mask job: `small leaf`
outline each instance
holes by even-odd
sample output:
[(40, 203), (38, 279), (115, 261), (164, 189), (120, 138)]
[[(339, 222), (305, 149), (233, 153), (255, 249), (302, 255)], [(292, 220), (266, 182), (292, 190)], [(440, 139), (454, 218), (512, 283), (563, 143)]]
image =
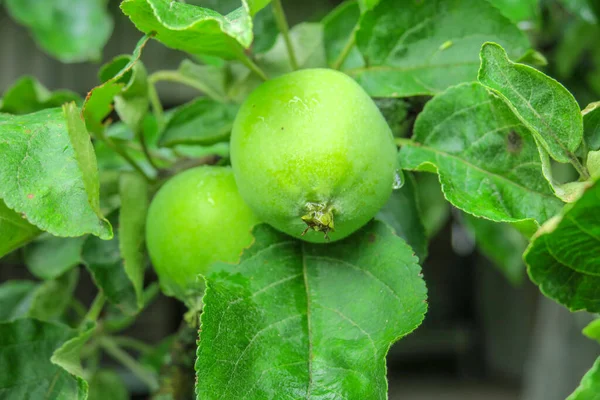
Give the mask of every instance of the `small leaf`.
[(505, 16), (515, 23), (523, 21), (533, 21), (537, 19), (540, 13), (539, 6), (539, 0), (487, 0), (492, 4), (498, 8)]
[(579, 386), (566, 400), (598, 400), (598, 393), (600, 393), (600, 356), (596, 361), (593, 366), (586, 374), (583, 378)]
[(60, 109), (50, 109), (22, 116), (13, 116), (6, 114), (0, 114), (0, 154), (7, 155), (0, 158), (0, 195), (7, 207), (22, 214), (32, 224), (57, 236), (79, 236), (90, 233), (106, 239), (112, 236), (111, 227), (101, 214), (99, 206), (99, 192), (98, 173), (94, 151), (89, 135), (75, 105), (71, 103)]
[[(132, 88), (132, 94), (138, 94), (138, 81), (131, 78), (135, 76), (133, 70), (139, 60), (143, 49), (152, 35), (144, 35), (138, 42), (131, 56), (120, 57), (104, 68), (102, 78), (104, 82), (90, 91), (87, 96), (84, 103), (82, 112), (84, 116), (87, 127), (90, 132), (101, 135), (104, 131), (103, 121), (109, 115), (112, 110), (112, 105), (114, 98), (125, 90)], [(113, 68), (122, 65), (119, 71), (114, 71)], [(129, 57), (127, 63), (123, 65), (125, 57)], [(110, 70), (110, 75), (115, 74), (111, 77), (108, 77)]]
[(251, 16), (255, 16), (259, 11), (267, 6), (271, 1), (272, 0), (247, 0), (248, 8), (249, 6), (250, 14)]
[(3, 97), (0, 112), (19, 115), (31, 113), (49, 108), (59, 107), (68, 102), (75, 102), (80, 103), (81, 99), (79, 95), (73, 92), (66, 90), (62, 90), (51, 92), (39, 82), (36, 78), (28, 76), (24, 76), (14, 83), (13, 86), (6, 90)]
[(502, 98), (541, 144), (555, 160), (566, 163), (576, 160), (574, 153), (581, 143), (583, 136), (583, 122), (579, 107), (571, 93), (558, 82), (531, 67), (511, 62), (503, 48), (496, 43), (485, 43), (481, 50), (481, 66), (478, 78), (480, 82), (492, 90)]
[(271, 49), (276, 42), (279, 32), (272, 7), (267, 7), (255, 15), (253, 19), (253, 24), (254, 40), (252, 46), (252, 50), (253, 54), (259, 54), (264, 53)]
[(596, 341), (600, 342), (600, 318), (597, 318), (588, 324), (583, 330), (583, 334), (589, 338)]
[(584, 127), (584, 138), (589, 150), (597, 151), (600, 150), (600, 101), (589, 104), (582, 112)]
[(197, 377), (196, 393), (198, 399), (211, 398), (259, 399), (272, 398), (385, 398), (387, 391), (385, 356), (391, 344), (416, 329), (423, 320), (426, 309), (426, 290), (417, 261), (410, 248), (383, 223), (373, 222), (349, 238), (324, 246), (295, 241), (263, 224), (255, 229), (256, 243), (244, 253), (239, 266), (216, 264), (223, 269), (208, 276), (196, 366)]
[[(109, 215), (109, 220), (113, 226), (117, 227), (114, 236), (111, 240), (101, 240), (92, 236), (88, 237), (84, 244), (82, 252), (82, 259), (90, 273), (96, 285), (104, 294), (109, 302), (115, 306), (125, 315), (134, 315), (139, 311), (138, 302), (136, 295), (136, 290), (125, 269), (120, 249), (120, 238), (121, 232), (118, 226), (119, 218), (118, 212)], [(130, 269), (130, 273), (135, 272)]]
[(107, 0), (79, 0), (75, 2), (62, 0), (45, 0), (41, 2), (34, 0), (5, 0), (5, 4), (9, 12), (14, 19), (31, 30), (32, 35), (40, 47), (52, 56), (65, 63), (71, 63), (87, 61), (96, 61), (101, 58), (102, 50), (113, 30), (113, 21), (107, 9)]
[(0, 198), (0, 258), (22, 246), (33, 239), (41, 233), (39, 229), (33, 225), (32, 225), (21, 215), (7, 207), (4, 202)]
[[(356, 0), (352, 0), (344, 2), (324, 18), (322, 22), (324, 27), (324, 41), (328, 65), (333, 68), (343, 69), (356, 68), (364, 66), (364, 60), (355, 45), (355, 33), (357, 29), (361, 14), (359, 5)], [(350, 52), (342, 65), (338, 65), (341, 56), (348, 48), (348, 46), (352, 46)]]
[(26, 316), (48, 321), (58, 320), (64, 313), (70, 302), (79, 279), (79, 269), (74, 269), (53, 280), (49, 280), (42, 283), (32, 292), (31, 303)]
[(245, 59), (244, 49), (249, 48), (253, 40), (252, 21), (248, 6), (243, 0), (243, 6), (225, 16), (212, 10), (170, 0), (126, 0), (121, 3), (121, 9), (131, 20), (139, 30), (147, 34), (156, 32), (155, 38), (168, 47), (194, 54), (201, 54), (221, 57), (227, 59)]
[[(525, 35), (495, 8), (486, 1), (439, 0), (417, 1), (395, 0), (382, 0), (373, 10), (363, 15), (356, 37), (356, 42), (366, 61), (366, 67), (350, 69), (345, 71), (357, 80), (370, 95), (378, 97), (405, 97), (419, 95), (431, 95), (441, 92), (450, 86), (476, 79), (479, 62), (477, 54), (484, 41), (496, 41), (506, 47), (513, 58), (517, 58), (526, 52), (530, 46)], [(465, 23), (465, 21), (477, 21), (477, 23)]]
[(528, 266), (528, 272), (532, 281), (539, 286), (542, 293), (573, 311), (584, 310), (591, 312), (600, 312), (600, 293), (597, 289), (600, 285), (600, 246), (599, 242), (600, 232), (600, 183), (596, 182), (593, 186), (586, 191), (580, 199), (565, 208), (561, 214), (546, 223), (534, 237), (524, 255), (524, 259)]
[(84, 374), (83, 368), (81, 364), (80, 354), (83, 347), (89, 340), (95, 332), (97, 327), (95, 322), (88, 322), (79, 330), (77, 335), (67, 341), (59, 348), (55, 351), (51, 358), (51, 362), (61, 367), (71, 374), (78, 377), (82, 377)]
[(30, 272), (39, 279), (54, 279), (80, 264), (81, 262), (81, 252), (83, 244), (86, 238), (85, 236), (74, 238), (62, 238), (51, 236), (45, 236), (27, 246), (24, 253), (25, 257), (25, 263)]
[(468, 229), (474, 237), (478, 247), (482, 254), (492, 261), (495, 265), (513, 285), (522, 283), (525, 270), (525, 266), (522, 259), (522, 255), (528, 244), (527, 239), (516, 229), (511, 224), (493, 222), (485, 219), (475, 217), (465, 213), (463, 216), (463, 221)]
[(119, 235), (120, 251), (122, 255), (124, 268), (126, 273), (134, 288), (136, 294), (138, 310), (144, 306), (143, 291), (143, 282), (146, 263), (144, 242), (146, 217), (149, 204), (148, 185), (145, 179), (137, 173), (129, 172), (122, 175), (120, 181), (120, 187), (121, 209), (119, 215)]
[(0, 386), (2, 390), (3, 397), (9, 399), (65, 399), (82, 400), (87, 397), (88, 385), (81, 377), (72, 375), (59, 365), (51, 361), (52, 354), (69, 340), (77, 336), (77, 332), (65, 325), (39, 321), (34, 319), (21, 319), (8, 323), (0, 323), (0, 365), (6, 366), (0, 376)]
[(413, 140), (402, 147), (399, 157), (403, 169), (424, 170), (438, 173), (444, 194), (453, 205), (468, 213), (494, 221), (525, 224), (528, 232), (536, 231), (538, 224), (544, 222), (560, 210), (562, 203), (554, 195), (552, 189), (543, 175), (537, 147), (530, 133), (503, 102), (478, 83), (468, 83), (451, 88), (428, 103), (416, 121)]
[(407, 174), (404, 184), (401, 188), (393, 191), (391, 197), (377, 215), (377, 218), (385, 222), (393, 228), (396, 234), (402, 238), (411, 246), (422, 264), (426, 258), (428, 250), (428, 240), (423, 223), (421, 219), (415, 179), (411, 174)]
[(32, 298), (32, 294), (37, 287), (36, 283), (32, 281), (18, 280), (11, 280), (0, 285), (0, 304), (3, 304), (0, 308), (0, 321), (11, 321), (26, 315), (28, 310), (29, 310)]
[(172, 146), (180, 144), (186, 144), (209, 145), (228, 140), (239, 105), (221, 103), (207, 98), (199, 98), (179, 108), (173, 114), (164, 130), (163, 134), (160, 140), (161, 146)]
[(88, 400), (129, 400), (130, 397), (128, 389), (120, 375), (113, 370), (105, 369), (101, 369), (96, 372), (89, 381), (89, 393)]
[(422, 221), (424, 225), (427, 237), (430, 239), (437, 235), (441, 229), (445, 226), (451, 215), (451, 210), (450, 203), (446, 200), (441, 188), (438, 176), (430, 173), (420, 173), (417, 177), (417, 197), (419, 200), (419, 206), (421, 210)]
[(187, 84), (201, 91), (214, 100), (225, 102), (227, 101), (227, 87), (229, 76), (228, 69), (224, 66), (202, 65), (197, 64), (189, 60), (183, 60), (176, 73), (184, 79)]

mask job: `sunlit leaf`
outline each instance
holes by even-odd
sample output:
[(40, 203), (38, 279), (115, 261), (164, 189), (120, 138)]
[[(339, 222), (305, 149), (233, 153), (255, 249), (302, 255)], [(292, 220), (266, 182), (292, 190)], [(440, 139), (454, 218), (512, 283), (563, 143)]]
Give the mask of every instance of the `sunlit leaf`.
[(0, 258), (9, 253), (17, 249), (33, 239), (42, 232), (36, 227), (28, 222), (23, 216), (7, 207), (4, 202), (0, 198)]
[(583, 378), (579, 386), (566, 400), (598, 400), (598, 393), (600, 393), (600, 356), (596, 361), (593, 366), (586, 374)]

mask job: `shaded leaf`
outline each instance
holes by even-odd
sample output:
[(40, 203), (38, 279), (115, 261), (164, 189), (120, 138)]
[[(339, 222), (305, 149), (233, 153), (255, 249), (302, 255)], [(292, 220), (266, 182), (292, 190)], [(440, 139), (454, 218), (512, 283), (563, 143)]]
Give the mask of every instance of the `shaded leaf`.
[(6, 0), (4, 3), (12, 17), (21, 24), (29, 28), (37, 44), (45, 51), (62, 62), (69, 63), (88, 61), (98, 61), (101, 57), (103, 48), (111, 35), (113, 28), (113, 20), (108, 12), (106, 0), (78, 0), (74, 2), (70, 0), (46, 0), (42, 2), (35, 0)]
[(89, 233), (105, 238), (110, 238), (112, 234), (110, 225), (101, 214), (99, 206), (99, 193), (98, 172), (94, 150), (84, 123), (76, 106), (71, 103), (60, 109), (50, 109), (22, 116), (13, 116), (6, 114), (0, 114), (0, 154), (7, 155), (0, 158), (0, 196), (8, 207), (20, 213), (32, 224), (57, 236), (79, 236)]
[(119, 237), (120, 251), (122, 255), (124, 270), (134, 288), (137, 300), (137, 306), (139, 310), (144, 306), (143, 291), (143, 285), (146, 263), (144, 242), (145, 238), (145, 229), (146, 217), (150, 201), (148, 192), (149, 190), (146, 180), (140, 175), (133, 172), (122, 174), (120, 181), (120, 189), (121, 207), (119, 215)]
[(130, 397), (128, 389), (120, 375), (113, 370), (105, 369), (100, 369), (91, 378), (89, 382), (89, 393), (88, 400), (129, 400)]
[(82, 258), (96, 285), (104, 294), (109, 302), (118, 308), (123, 314), (130, 315), (136, 314), (139, 309), (135, 289), (132, 282), (126, 272), (120, 250), (120, 227), (118, 227), (119, 216), (117, 211), (109, 216), (110, 223), (117, 227), (114, 236), (111, 240), (101, 240), (95, 237), (91, 236), (87, 238), (84, 244), (82, 252)]
[(539, 0), (487, 0), (492, 4), (498, 8), (503, 14), (515, 23), (523, 21), (533, 21), (537, 19), (539, 15)]
[(463, 221), (468, 229), (474, 237), (478, 247), (482, 254), (492, 261), (495, 265), (505, 276), (514, 285), (522, 283), (525, 271), (525, 266), (522, 257), (522, 255), (528, 244), (527, 239), (516, 229), (512, 225), (504, 223), (499, 223), (476, 217), (465, 213), (463, 216)]
[(393, 191), (390, 198), (377, 215), (377, 218), (385, 222), (392, 227), (396, 234), (405, 240), (411, 247), (419, 259), (422, 264), (428, 254), (428, 238), (421, 217), (415, 179), (411, 174), (406, 174), (406, 178), (402, 187)]
[(583, 334), (589, 338), (598, 341), (600, 344), (600, 318), (598, 318), (589, 323), (583, 330)]
[[(351, 237), (325, 246), (295, 241), (263, 224), (255, 229), (256, 243), (244, 253), (241, 263), (234, 269), (227, 265), (218, 265), (223, 269), (209, 276), (204, 300), (196, 371), (198, 377), (196, 391), (198, 399), (222, 397), (252, 399), (277, 398), (385, 398), (387, 391), (385, 356), (391, 344), (414, 330), (422, 322), (426, 309), (426, 290), (417, 261), (410, 248), (383, 223), (373, 222)], [(358, 292), (362, 301), (356, 301)]]
[(11, 321), (21, 317), (26, 314), (30, 307), (32, 295), (31, 295), (38, 285), (35, 282), (22, 280), (11, 280), (0, 285), (0, 304), (3, 304), (0, 308), (0, 321)]
[(0, 376), (0, 385), (4, 399), (57, 399), (82, 400), (87, 397), (88, 385), (81, 377), (72, 375), (63, 368), (50, 360), (53, 353), (69, 340), (77, 336), (78, 332), (64, 325), (40, 321), (33, 319), (22, 319), (7, 323), (0, 323), (0, 365), (6, 366)]
[(583, 378), (579, 386), (566, 400), (597, 400), (600, 392), (600, 356), (596, 361), (593, 366), (586, 374)]
[(600, 102), (595, 102), (590, 104), (582, 111), (584, 127), (584, 136), (585, 142), (588, 147), (588, 150), (596, 151), (600, 150)]
[(68, 102), (81, 102), (81, 97), (77, 94), (68, 90), (60, 90), (51, 92), (34, 77), (25, 76), (22, 77), (4, 92), (4, 96), (1, 103), (0, 112), (12, 114), (27, 114), (49, 108), (59, 107)]
[(169, 0), (126, 0), (121, 3), (121, 9), (131, 20), (139, 30), (147, 34), (156, 32), (155, 38), (168, 47), (194, 54), (202, 54), (220, 57), (227, 59), (245, 59), (244, 50), (250, 47), (253, 39), (252, 22), (248, 5), (243, 0), (243, 6), (224, 16), (212, 10)]
[(255, 15), (253, 19), (253, 24), (254, 40), (252, 46), (252, 52), (255, 54), (261, 54), (271, 49), (274, 45), (277, 39), (279, 32), (272, 8), (271, 7), (267, 7)]
[(547, 222), (534, 237), (524, 255), (525, 260), (528, 266), (528, 272), (532, 281), (539, 286), (542, 293), (573, 311), (584, 310), (591, 312), (600, 312), (600, 251), (600, 183), (596, 182), (593, 186), (586, 191), (580, 199), (564, 208), (561, 214)]
[[(340, 69), (357, 68), (363, 66), (364, 62), (359, 50), (355, 45), (355, 32), (358, 27), (361, 14), (359, 5), (356, 0), (350, 0), (342, 3), (323, 19), (325, 51), (326, 51), (327, 62), (330, 67)], [(340, 61), (342, 54), (347, 51), (350, 45), (351, 49), (346, 59), (341, 65), (337, 65)]]
[(86, 238), (85, 236), (74, 238), (62, 238), (51, 236), (47, 236), (35, 241), (26, 247), (24, 252), (26, 265), (30, 272), (39, 279), (54, 279), (81, 263), (81, 252), (83, 244)]
[[(478, 51), (485, 41), (495, 41), (507, 48), (512, 57), (517, 58), (526, 52), (530, 46), (524, 34), (495, 8), (486, 1), (436, 0), (425, 1), (393, 0), (382, 0), (374, 9), (363, 16), (356, 37), (358, 46), (365, 58), (367, 67), (351, 69), (345, 71), (357, 80), (370, 95), (381, 97), (401, 97), (436, 94), (453, 85), (474, 80), (479, 66)], [(477, 23), (465, 23), (465, 21), (477, 21)]]
[(552, 189), (543, 175), (537, 147), (530, 133), (503, 102), (478, 83), (470, 83), (451, 88), (429, 101), (415, 123), (413, 141), (403, 146), (400, 152), (400, 163), (404, 169), (434, 171), (439, 174), (443, 193), (454, 206), (473, 215), (495, 221), (517, 223), (530, 233), (561, 209), (562, 202), (554, 196)]
[(553, 158), (560, 162), (570, 162), (576, 159), (574, 153), (581, 143), (583, 135), (583, 122), (579, 107), (572, 94), (558, 82), (529, 66), (511, 62), (503, 48), (496, 43), (486, 43), (481, 50), (481, 67), (478, 77), (479, 81), (503, 99), (535, 137), (537, 142), (541, 144)]
[(419, 206), (421, 210), (421, 217), (428, 239), (434, 237), (444, 226), (450, 218), (451, 214), (451, 209), (450, 204), (445, 198), (440, 185), (439, 178), (436, 174), (426, 173), (420, 173), (417, 177), (417, 183), (416, 187), (418, 192)]
[[(137, 94), (137, 82), (134, 78), (134, 68), (141, 56), (141, 52), (152, 35), (144, 35), (138, 42), (131, 56), (127, 56), (129, 61), (118, 71), (111, 69), (121, 65), (125, 59), (124, 57), (117, 58), (117, 62), (109, 65), (104, 71), (102, 78), (104, 82), (90, 91), (85, 100), (82, 111), (88, 129), (91, 133), (102, 135), (104, 131), (103, 120), (110, 114), (115, 97), (130, 87), (134, 89), (133, 94)], [(114, 76), (109, 77), (109, 72)]]
[(209, 145), (228, 140), (239, 106), (234, 104), (226, 104), (205, 98), (199, 98), (178, 108), (171, 117), (163, 132), (160, 142), (161, 146), (172, 146), (180, 144), (188, 144)]
[(200, 65), (188, 60), (184, 60), (180, 65), (177, 72), (187, 84), (199, 90), (216, 101), (227, 102), (227, 87), (229, 76), (227, 66)]
[(8, 208), (2, 199), (0, 199), (0, 258), (26, 244), (40, 234), (41, 232), (38, 228), (31, 224), (20, 214)]

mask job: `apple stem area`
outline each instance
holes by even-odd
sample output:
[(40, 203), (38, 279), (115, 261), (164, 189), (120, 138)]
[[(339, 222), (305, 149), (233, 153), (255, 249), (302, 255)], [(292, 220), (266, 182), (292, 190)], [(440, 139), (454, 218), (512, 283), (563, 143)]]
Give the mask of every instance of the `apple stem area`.
[(311, 229), (317, 232), (323, 232), (326, 240), (329, 241), (328, 233), (331, 231), (335, 231), (334, 226), (334, 220), (333, 211), (329, 205), (321, 203), (308, 202), (306, 205), (306, 209), (307, 213), (301, 217), (302, 221), (308, 225), (301, 235), (303, 236)]

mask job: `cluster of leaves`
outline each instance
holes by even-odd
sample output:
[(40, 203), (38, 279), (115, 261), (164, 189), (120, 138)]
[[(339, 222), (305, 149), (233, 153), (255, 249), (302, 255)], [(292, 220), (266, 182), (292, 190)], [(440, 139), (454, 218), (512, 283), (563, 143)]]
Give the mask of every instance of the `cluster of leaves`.
[[(19, 359), (0, 380), (0, 386), (9, 399), (35, 393), (44, 398), (126, 398), (126, 392), (116, 373), (97, 367), (100, 349), (122, 363), (161, 396), (176, 396), (159, 385), (158, 373), (172, 337), (156, 350), (117, 335), (147, 306), (159, 288), (144, 284), (147, 259), (144, 247), (144, 224), (150, 197), (164, 181), (181, 170), (199, 164), (227, 162), (227, 140), (239, 105), (260, 82), (300, 68), (337, 68), (355, 79), (377, 102), (397, 137), (399, 166), (406, 171), (401, 185), (375, 220), (346, 240), (323, 246), (294, 241), (263, 224), (255, 229), (255, 241), (235, 267), (217, 264), (205, 281), (196, 365), (198, 398), (386, 398), (385, 356), (391, 344), (420, 326), (426, 311), (426, 290), (419, 266), (427, 256), (428, 240), (448, 216), (449, 204), (458, 209), (484, 254), (493, 259), (513, 282), (521, 280), (523, 251), (529, 276), (544, 294), (574, 311), (600, 312), (600, 183), (600, 102), (583, 109), (562, 85), (533, 67), (545, 64), (517, 23), (538, 18), (537, 2), (434, 0), (423, 2), (400, 0), (346, 0), (320, 22), (304, 22), (289, 28), (279, 0), (242, 0), (241, 6), (228, 13), (170, 0), (123, 0), (120, 9), (144, 35), (131, 54), (119, 56), (100, 68), (100, 83), (83, 99), (68, 91), (51, 92), (32, 78), (23, 78), (3, 94), (0, 123), (0, 257), (24, 246), (25, 264), (39, 281), (13, 281), (0, 285), (0, 364)], [(32, 1), (4, 1), (14, 18), (31, 28), (41, 47), (65, 62), (96, 58), (112, 30), (104, 0), (44, 2), (46, 8), (34, 6)], [(150, 39), (191, 55), (178, 69), (148, 73), (142, 61), (142, 51)], [(178, 82), (199, 90), (203, 96), (165, 113), (155, 87), (158, 81)], [(100, 291), (88, 313), (72, 297), (83, 264)], [(583, 400), (600, 385), (600, 358), (570, 399)], [(570, 165), (578, 176), (565, 183), (556, 176), (556, 165)], [(122, 348), (132, 347), (144, 354), (141, 364)], [(591, 338), (600, 339), (597, 322), (585, 329)], [(409, 171), (436, 173), (442, 188), (426, 176)], [(414, 119), (413, 110), (426, 103)], [(112, 123), (114, 109), (121, 122)], [(93, 35), (79, 26), (94, 27)]]

